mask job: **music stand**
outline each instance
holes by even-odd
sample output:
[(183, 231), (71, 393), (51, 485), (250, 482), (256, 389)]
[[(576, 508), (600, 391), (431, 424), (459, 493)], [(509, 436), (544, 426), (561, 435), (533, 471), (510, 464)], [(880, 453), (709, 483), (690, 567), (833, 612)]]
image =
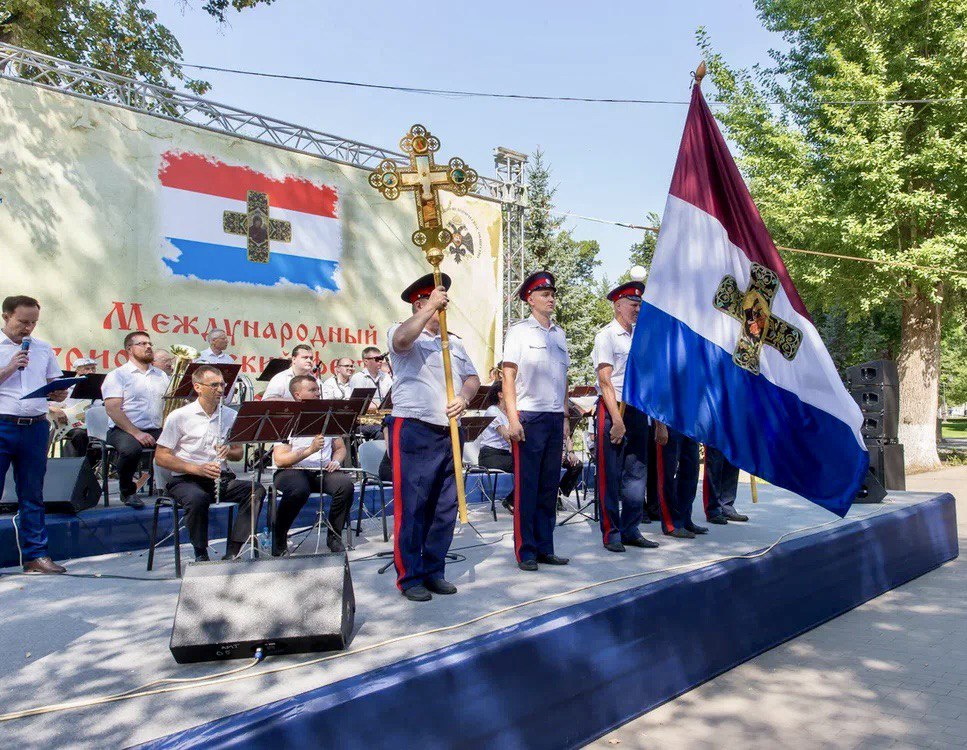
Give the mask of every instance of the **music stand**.
[[(258, 444), (283, 442), (288, 439), (295, 421), (301, 411), (300, 402), (276, 401), (251, 401), (242, 404), (225, 442), (229, 444)], [(238, 556), (243, 553), (245, 545), (249, 545), (250, 559), (254, 559), (259, 545), (255, 529), (256, 525), (256, 516), (254, 504), (254, 488), (257, 480), (254, 475), (251, 480), (250, 515), (251, 519), (250, 534)]]
[(392, 399), (392, 385), (390, 389), (383, 398), (380, 404), (379, 410), (383, 412), (389, 413), (392, 409), (393, 404)]
[[(586, 418), (590, 419), (592, 430), (597, 441), (597, 427), (596, 410), (594, 402), (588, 404), (588, 397), (594, 396), (596, 402), (597, 392), (595, 386), (576, 386), (569, 392), (568, 407), (568, 419), (572, 436), (577, 425)], [(583, 500), (578, 500), (575, 510), (556, 525), (563, 526), (578, 515), (595, 522), (599, 521), (599, 512), (597, 500), (597, 486), (592, 487), (592, 496), (589, 502), (587, 498), (588, 492), (587, 482), (583, 480)], [(588, 452), (588, 465), (594, 465), (596, 477), (599, 469), (596, 458), (597, 450)]]
[(461, 416), (460, 420), (460, 424), (465, 433), (465, 441), (472, 442), (478, 438), (486, 429), (495, 418), (494, 416), (487, 416), (481, 415), (479, 416)]
[(212, 364), (197, 362), (192, 362), (187, 367), (182, 377), (171, 396), (167, 396), (164, 398), (192, 398), (195, 394), (192, 381), (193, 374), (201, 366), (216, 368), (222, 375), (226, 385), (224, 391), (225, 395), (231, 393), (241, 369), (241, 364)]
[(468, 402), (467, 411), (485, 411), (488, 407), (487, 401), (493, 384), (481, 384), (476, 392)]
[(291, 365), (291, 360), (286, 358), (271, 358), (262, 373), (256, 379), (257, 381), (268, 382), (277, 374), (292, 366)]
[(104, 400), (100, 389), (107, 374), (87, 374), (82, 382), (77, 384), (72, 392), (71, 397), (80, 400)]

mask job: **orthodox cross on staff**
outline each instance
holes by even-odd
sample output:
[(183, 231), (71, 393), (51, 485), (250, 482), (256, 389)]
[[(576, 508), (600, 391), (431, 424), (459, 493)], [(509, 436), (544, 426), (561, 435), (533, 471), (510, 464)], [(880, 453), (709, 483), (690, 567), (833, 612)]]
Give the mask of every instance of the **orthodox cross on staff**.
[[(444, 166), (435, 164), (434, 155), (440, 148), (440, 141), (423, 126), (416, 123), (400, 141), (400, 148), (410, 156), (410, 169), (402, 169), (392, 160), (385, 160), (369, 176), (370, 185), (379, 191), (386, 199), (395, 200), (404, 191), (413, 191), (416, 202), (418, 225), (411, 238), (413, 243), (424, 251), (427, 260), (433, 268), (434, 282), (437, 287), (443, 283), (439, 266), (444, 258), (444, 250), (452, 240), (451, 232), (442, 226), (442, 213), (439, 202), (439, 190), (445, 190), (461, 196), (466, 195), (478, 180), (478, 174), (461, 159), (453, 158)], [(459, 517), (462, 523), (468, 522), (459, 431), (456, 419), (449, 419), (458, 499)], [(440, 330), (447, 403), (455, 398), (445, 310), (439, 310)]]
[(249, 190), (247, 194), (246, 213), (223, 211), (223, 232), (247, 237), (247, 252), (249, 261), (261, 263), (269, 263), (270, 241), (289, 243), (292, 239), (291, 222), (269, 218), (268, 194), (262, 192)]

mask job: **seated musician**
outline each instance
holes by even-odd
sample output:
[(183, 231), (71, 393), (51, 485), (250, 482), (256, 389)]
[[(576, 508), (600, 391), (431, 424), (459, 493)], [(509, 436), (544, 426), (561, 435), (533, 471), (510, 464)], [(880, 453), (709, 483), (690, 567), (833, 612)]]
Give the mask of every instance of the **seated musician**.
[[(73, 393), (76, 386), (71, 386), (68, 390), (68, 397), (60, 404), (51, 403), (49, 410), (50, 415), (59, 426), (70, 426), (64, 436), (65, 443), (62, 454), (65, 457), (82, 457), (86, 455), (93, 468), (100, 459), (101, 453), (100, 449), (89, 449), (89, 440), (85, 423), (85, 411), (93, 403), (89, 399), (73, 399)], [(83, 376), (96, 373), (97, 364), (95, 360), (88, 358), (80, 358), (73, 361), (76, 376)]]
[(347, 399), (351, 396), (353, 387), (350, 383), (354, 373), (355, 365), (352, 359), (348, 357), (338, 359), (333, 375), (321, 384), (321, 398), (334, 400)]
[(379, 408), (382, 401), (389, 392), (393, 382), (393, 377), (382, 369), (386, 358), (377, 347), (370, 346), (362, 350), (363, 369), (351, 376), (350, 383), (351, 388), (364, 388), (376, 390), (371, 403), (370, 410), (375, 411)]
[[(312, 493), (328, 494), (333, 498), (329, 514), (328, 548), (334, 553), (343, 552), (345, 548), (341, 536), (353, 500), (354, 486), (351, 477), (339, 470), (347, 452), (342, 438), (329, 438), (319, 435), (314, 437), (291, 437), (287, 443), (278, 443), (273, 450), (273, 458), (277, 468), (273, 481), (281, 496), (277, 507), (274, 527), (272, 556), (280, 556), (286, 553), (288, 532), (298, 514)], [(295, 377), (289, 383), (290, 394), (295, 401), (320, 399), (320, 387), (315, 377), (304, 375)]]
[[(174, 410), (168, 416), (157, 442), (155, 462), (173, 474), (167, 485), (167, 494), (185, 508), (185, 521), (197, 561), (208, 561), (208, 525), (209, 507), (216, 499), (216, 481), (219, 482), (219, 500), (238, 504), (234, 525), (230, 530), (224, 560), (236, 557), (250, 534), (251, 524), (250, 512), (254, 483), (237, 479), (228, 471), (227, 460), (239, 461), (243, 454), (242, 445), (230, 446), (223, 443), (236, 417), (236, 411), (219, 404), (226, 384), (220, 371), (212, 366), (204, 365), (193, 371), (192, 382), (197, 398), (194, 402)], [(255, 512), (258, 516), (266, 490), (257, 483), (254, 488)]]
[[(480, 447), (479, 460), (480, 466), (512, 474), (514, 470), (513, 460), (510, 448), (508, 428), (509, 421), (505, 410), (501, 382), (498, 380), (492, 385), (487, 399), (488, 407), (484, 415), (495, 417), (477, 440)], [(574, 452), (570, 451), (563, 456), (562, 465), (565, 471), (559, 485), (559, 495), (567, 497), (575, 490), (584, 466)], [(513, 512), (514, 502), (514, 491), (512, 490), (501, 502), (506, 509)], [(559, 497), (558, 505), (560, 509), (561, 502)]]
[(288, 387), (291, 380), (297, 376), (312, 375), (315, 364), (315, 356), (312, 348), (305, 344), (299, 344), (292, 349), (290, 368), (278, 373), (271, 378), (262, 396), (262, 401), (275, 400), (293, 400)]

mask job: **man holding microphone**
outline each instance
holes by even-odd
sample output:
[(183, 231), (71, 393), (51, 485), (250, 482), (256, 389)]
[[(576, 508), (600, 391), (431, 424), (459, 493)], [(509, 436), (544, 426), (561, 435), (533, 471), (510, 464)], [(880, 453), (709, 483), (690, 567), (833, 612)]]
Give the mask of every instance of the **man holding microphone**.
[[(12, 463), (19, 507), (17, 526), (24, 573), (36, 574), (58, 574), (66, 572), (65, 568), (53, 562), (49, 555), (43, 494), (48, 444), (47, 398), (20, 399), (24, 396), (42, 387), (62, 375), (50, 344), (30, 337), (39, 319), (40, 307), (38, 300), (27, 296), (19, 295), (5, 298), (2, 304), (3, 326), (0, 337), (0, 495), (9, 468)], [(50, 401), (63, 402), (67, 396), (67, 390), (59, 390), (47, 395)]]

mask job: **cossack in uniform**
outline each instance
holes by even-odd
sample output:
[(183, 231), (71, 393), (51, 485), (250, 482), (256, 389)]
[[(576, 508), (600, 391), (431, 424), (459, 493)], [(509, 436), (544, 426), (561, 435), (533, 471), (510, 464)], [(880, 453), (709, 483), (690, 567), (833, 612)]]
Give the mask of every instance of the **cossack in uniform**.
[[(394, 346), (394, 335), (401, 324), (396, 324), (388, 330), (387, 337), (394, 373), (392, 414), (386, 421), (389, 431), (389, 455), (392, 466), (394, 522), (394, 562), (397, 574), (397, 587), (404, 593), (417, 585), (433, 589), (433, 583), (444, 579), (446, 555), (452, 540), (457, 511), (457, 499), (449, 421), (446, 415), (446, 397), (441, 337), (424, 329), (408, 350), (400, 351)], [(451, 334), (449, 342), (454, 385), (458, 392), (465, 380), (478, 375), (460, 340)], [(403, 301), (412, 304), (431, 295), (435, 287), (431, 273), (413, 283), (401, 295)], [(443, 274), (443, 285), (449, 290), (451, 279)]]
[(705, 445), (705, 466), (703, 478), (703, 502), (706, 518), (709, 522), (722, 525), (732, 521), (742, 522), (748, 521), (748, 517), (737, 512), (734, 507), (737, 491), (739, 468), (733, 464), (715, 447)]
[[(570, 361), (565, 333), (561, 327), (552, 322), (546, 328), (533, 315), (508, 328), (503, 351), (503, 363), (517, 366), (514, 383), (519, 420), (524, 430), (524, 441), (510, 441), (514, 463), (514, 538), (516, 560), (523, 569), (534, 570), (537, 562), (561, 565), (568, 561), (554, 554), (553, 532), (556, 524), (557, 500), (563, 448), (567, 373)], [(539, 271), (526, 278), (518, 293), (525, 302), (533, 292), (545, 289), (556, 290), (554, 276), (548, 271)]]
[[(594, 372), (602, 365), (611, 365), (610, 380), (625, 429), (625, 435), (619, 443), (613, 443), (610, 436), (614, 420), (605, 402), (599, 382), (598, 387), (599, 398), (596, 406), (595, 435), (597, 469), (596, 488), (603, 544), (607, 549), (617, 552), (624, 551), (624, 546), (653, 547), (658, 544), (644, 538), (638, 527), (642, 520), (646, 492), (649, 428), (648, 417), (635, 407), (622, 402), (625, 369), (632, 342), (633, 327), (628, 331), (616, 317), (596, 334), (592, 354)], [(606, 297), (611, 303), (627, 297), (640, 303), (645, 285), (637, 280), (613, 288)]]

